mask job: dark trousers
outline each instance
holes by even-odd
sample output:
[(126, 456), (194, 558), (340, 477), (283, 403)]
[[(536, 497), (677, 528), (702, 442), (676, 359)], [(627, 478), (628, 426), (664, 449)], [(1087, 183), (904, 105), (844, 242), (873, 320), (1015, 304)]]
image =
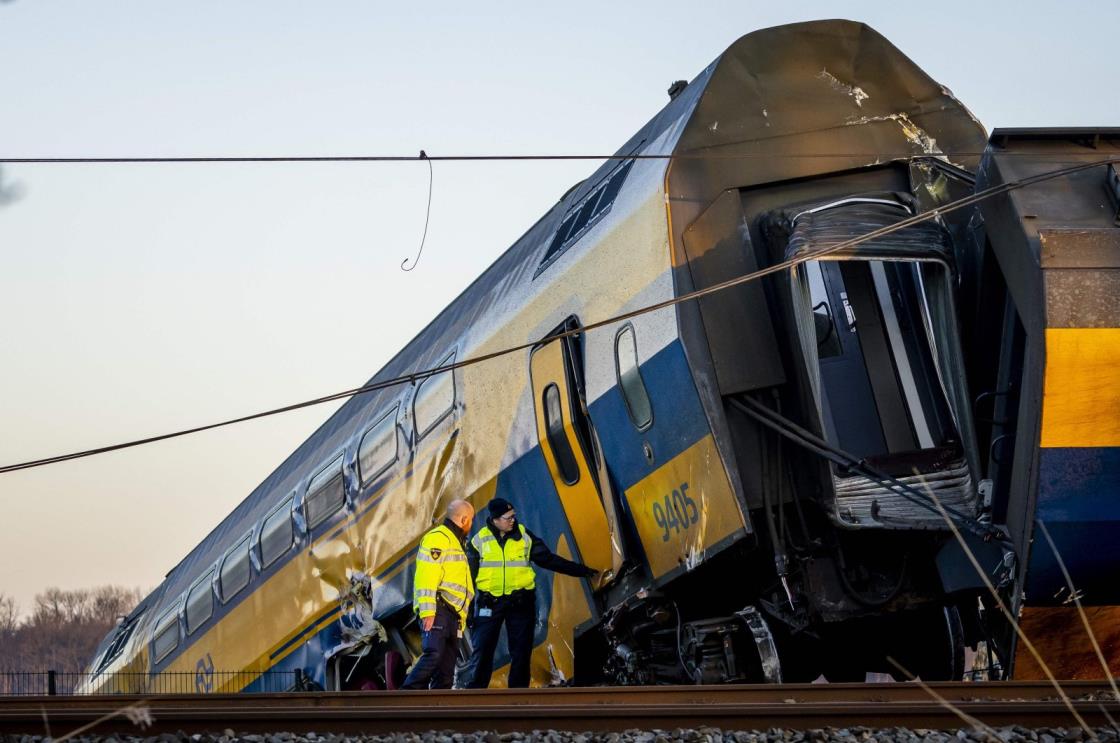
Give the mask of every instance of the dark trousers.
[[(535, 591), (525, 591), (511, 596), (496, 598), (480, 603), (471, 632), (473, 651), (472, 659), (473, 673), (467, 688), (488, 688), (493, 670), (494, 657), (503, 623), (507, 633), (507, 647), (510, 657), (508, 688), (527, 688), (530, 680), (530, 662), (536, 616)], [(490, 616), (481, 616), (487, 608), (491, 611)]]
[(422, 655), (413, 666), (401, 688), (406, 689), (448, 689), (452, 687), (459, 646), (458, 630), (459, 626), (459, 616), (451, 609), (440, 602), (431, 630), (422, 633)]

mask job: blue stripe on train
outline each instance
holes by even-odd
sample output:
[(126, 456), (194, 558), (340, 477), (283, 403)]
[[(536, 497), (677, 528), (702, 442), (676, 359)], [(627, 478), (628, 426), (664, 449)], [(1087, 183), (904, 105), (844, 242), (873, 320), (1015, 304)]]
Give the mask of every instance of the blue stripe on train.
[(327, 688), (324, 659), (325, 653), (341, 641), (341, 630), (337, 621), (329, 621), (319, 631), (304, 637), (297, 648), (246, 687), (243, 691), (250, 692), (279, 692), (291, 690), (295, 682), (297, 670), (301, 671), (305, 678), (322, 688)]
[[(647, 389), (653, 413), (653, 423), (645, 432), (639, 432), (630, 418), (621, 389), (617, 384), (590, 406), (590, 414), (599, 436), (605, 458), (616, 486), (624, 491), (694, 444), (708, 433), (710, 429), (679, 339), (665, 347), (640, 367), (640, 374)], [(654, 459), (652, 463), (646, 459), (643, 449), (643, 441), (653, 449)]]
[[(1040, 450), (1038, 499), (1036, 518), (1045, 523), (1071, 575), (1074, 585), (1083, 595), (1082, 602), (1088, 605), (1114, 605), (1120, 603), (1120, 520), (1120, 447), (1100, 448), (1044, 448)], [(1026, 591), (1026, 604), (1033, 606), (1060, 605), (1068, 596), (1068, 589), (1052, 550), (1042, 534), (1036, 532), (1031, 551)]]

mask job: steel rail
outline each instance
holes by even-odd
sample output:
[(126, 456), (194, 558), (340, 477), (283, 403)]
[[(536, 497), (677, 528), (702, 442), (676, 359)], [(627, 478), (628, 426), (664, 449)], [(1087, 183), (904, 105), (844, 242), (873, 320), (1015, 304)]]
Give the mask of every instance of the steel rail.
[[(966, 727), (958, 715), (915, 684), (777, 685), (533, 689), (525, 690), (342, 692), (136, 696), (0, 697), (0, 735), (46, 735), (46, 723), (56, 739), (70, 730), (91, 726), (86, 732), (100, 734), (142, 734), (122, 711), (137, 704), (148, 709), (153, 723), (143, 734), (218, 732), (229, 728), (239, 733), (293, 732), (386, 733), (443, 730), (466, 733), (482, 730), (510, 732), (544, 729), (579, 731), (611, 731), (714, 727), (741, 730), (838, 728), (858, 726), (951, 729)], [(1047, 682), (939, 683), (928, 686), (959, 710), (991, 726), (1073, 727), (1071, 715)], [(1065, 683), (1076, 708), (1091, 725), (1105, 725), (1120, 717), (1120, 703), (1113, 698), (1107, 681)]]

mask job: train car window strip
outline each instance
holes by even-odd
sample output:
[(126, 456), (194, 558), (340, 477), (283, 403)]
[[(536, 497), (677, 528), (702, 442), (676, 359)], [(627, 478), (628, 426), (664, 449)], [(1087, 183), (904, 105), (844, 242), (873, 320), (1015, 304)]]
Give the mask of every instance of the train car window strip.
[(309, 483), (304, 501), (305, 514), (309, 529), (314, 529), (336, 512), (341, 509), (345, 502), (345, 493), (342, 466), (344, 458), (340, 455), (315, 475)]
[(651, 426), (653, 419), (652, 407), (647, 389), (641, 376), (636, 344), (636, 336), (633, 326), (628, 324), (621, 329), (616, 338), (615, 350), (616, 374), (631, 421), (640, 432), (646, 430)]
[(399, 443), (397, 433), (397, 417), (400, 405), (395, 405), (388, 414), (384, 415), (363, 434), (359, 446), (358, 460), (359, 476), (363, 486), (367, 485), (396, 462), (399, 455)]
[(545, 388), (543, 398), (547, 440), (557, 464), (561, 476), (568, 485), (573, 485), (578, 482), (580, 474), (576, 459), (565, 430), (558, 386), (554, 382)]
[(219, 573), (219, 591), (223, 603), (227, 602), (235, 595), (247, 586), (250, 580), (250, 564), (249, 549), (251, 535), (246, 535), (227, 555), (223, 561)]
[[(413, 410), (414, 426), (418, 441), (428, 434), (445, 417), (452, 412), (456, 398), (453, 372), (449, 370), (426, 378), (420, 384), (413, 401)], [(446, 366), (454, 362), (454, 352), (443, 359), (438, 366)]]
[(185, 614), (187, 635), (192, 634), (213, 615), (213, 591), (212, 587), (213, 571), (212, 569), (190, 590), (187, 597)]
[(179, 643), (179, 630), (177, 608), (164, 615), (157, 626), (153, 641), (153, 654), (155, 662), (159, 662), (177, 648)]
[(634, 162), (633, 157), (623, 162), (608, 175), (587, 195), (583, 199), (568, 210), (543, 257), (535, 275), (539, 275), (573, 244), (576, 242), (609, 212)]
[(292, 499), (290, 496), (285, 502), (268, 516), (262, 524), (260, 539), (260, 549), (262, 570), (268, 567), (288, 551), (294, 545), (294, 530), (291, 515)]

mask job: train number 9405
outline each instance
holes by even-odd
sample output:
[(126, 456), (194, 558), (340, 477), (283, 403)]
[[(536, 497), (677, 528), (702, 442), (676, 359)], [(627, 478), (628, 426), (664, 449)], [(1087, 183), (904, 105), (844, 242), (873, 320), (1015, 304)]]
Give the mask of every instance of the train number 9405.
[(655, 523), (663, 530), (662, 541), (668, 541), (671, 533), (679, 533), (698, 523), (699, 517), (699, 510), (697, 504), (688, 494), (689, 483), (685, 482), (668, 494), (661, 500), (653, 500), (651, 508)]

